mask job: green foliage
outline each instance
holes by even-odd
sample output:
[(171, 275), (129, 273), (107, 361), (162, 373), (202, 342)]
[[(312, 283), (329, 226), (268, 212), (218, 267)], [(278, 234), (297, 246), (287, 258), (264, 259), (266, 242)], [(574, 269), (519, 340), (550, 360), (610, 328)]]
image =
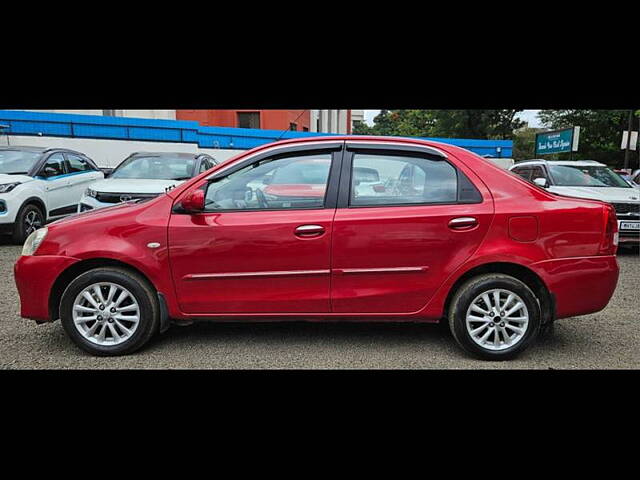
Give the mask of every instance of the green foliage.
[[(581, 126), (578, 151), (571, 155), (572, 159), (586, 159), (599, 161), (615, 168), (621, 168), (624, 163), (624, 151), (620, 147), (622, 131), (628, 129), (629, 110), (540, 110), (539, 117), (544, 126), (553, 129)], [(569, 153), (557, 154), (557, 158), (566, 159), (570, 157)], [(637, 154), (632, 161), (632, 166), (637, 164)], [(638, 129), (636, 120), (634, 124), (634, 129)], [(551, 159), (549, 155), (544, 157)]]
[(357, 134), (434, 137), (493, 139), (512, 139), (514, 129), (524, 126), (524, 122), (514, 117), (520, 110), (382, 110), (374, 119), (374, 125), (370, 127), (366, 125), (357, 125), (353, 132)]
[(525, 127), (514, 131), (513, 148), (513, 157), (516, 161), (529, 160), (535, 158), (535, 134), (542, 131), (545, 129)]

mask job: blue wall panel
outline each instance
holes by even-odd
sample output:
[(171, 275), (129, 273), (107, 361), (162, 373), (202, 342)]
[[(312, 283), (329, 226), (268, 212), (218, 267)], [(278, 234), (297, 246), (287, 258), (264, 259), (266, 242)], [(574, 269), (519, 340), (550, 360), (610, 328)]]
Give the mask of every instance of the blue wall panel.
[[(249, 149), (281, 139), (335, 135), (323, 133), (286, 131), (202, 126), (196, 121), (165, 120), (54, 113), (0, 110), (0, 123), (10, 125), (7, 133), (15, 135), (42, 135), (90, 138), (106, 138), (110, 139), (193, 143), (205, 148)], [(507, 140), (488, 140), (445, 138), (424, 138), (430, 140), (460, 146), (481, 155), (510, 158), (512, 154), (513, 141)]]

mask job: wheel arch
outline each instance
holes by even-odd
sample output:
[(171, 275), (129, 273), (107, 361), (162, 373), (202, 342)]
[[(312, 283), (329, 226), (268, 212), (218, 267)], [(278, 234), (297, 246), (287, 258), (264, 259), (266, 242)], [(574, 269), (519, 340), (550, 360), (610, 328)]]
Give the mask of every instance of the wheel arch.
[(458, 278), (449, 290), (445, 302), (444, 317), (448, 318), (450, 304), (455, 294), (461, 286), (470, 279), (479, 275), (491, 273), (499, 273), (511, 276), (525, 283), (533, 292), (540, 303), (541, 315), (541, 323), (546, 324), (553, 321), (555, 317), (555, 301), (554, 297), (541, 277), (529, 268), (520, 264), (505, 262), (492, 262), (476, 266), (468, 270)]
[(147, 281), (154, 291), (158, 291), (149, 277), (142, 271), (131, 264), (110, 258), (92, 258), (74, 263), (61, 273), (55, 281), (51, 289), (48, 303), (50, 320), (54, 321), (60, 318), (59, 308), (62, 295), (71, 281), (78, 276), (86, 272), (95, 268), (108, 267), (118, 267), (135, 273)]
[(34, 205), (41, 209), (46, 221), (48, 217), (47, 207), (43, 199), (39, 197), (32, 196), (24, 200), (18, 211), (27, 205)]

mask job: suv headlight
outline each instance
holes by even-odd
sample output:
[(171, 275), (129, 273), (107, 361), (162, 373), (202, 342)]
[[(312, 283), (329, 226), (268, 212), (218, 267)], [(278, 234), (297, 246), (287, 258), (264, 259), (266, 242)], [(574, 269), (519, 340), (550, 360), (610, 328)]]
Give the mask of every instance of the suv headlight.
[(2, 184), (0, 186), (0, 193), (7, 193), (11, 191), (21, 183), (19, 182), (14, 182), (16, 183)]
[(97, 192), (96, 191), (89, 188), (88, 187), (85, 191), (85, 196), (91, 197), (95, 198), (97, 196)]
[(22, 254), (24, 256), (30, 256), (34, 254), (42, 242), (45, 238), (48, 232), (48, 227), (43, 228), (39, 229), (29, 235), (26, 240), (23, 247)]

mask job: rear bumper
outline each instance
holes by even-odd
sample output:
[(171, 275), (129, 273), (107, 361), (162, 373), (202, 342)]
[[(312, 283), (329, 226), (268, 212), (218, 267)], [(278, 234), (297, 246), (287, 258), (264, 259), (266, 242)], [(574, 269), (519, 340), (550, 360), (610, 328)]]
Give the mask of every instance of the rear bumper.
[(49, 299), (52, 287), (59, 276), (65, 269), (80, 260), (71, 257), (57, 256), (39, 256), (21, 256), (14, 266), (14, 278), (20, 296), (21, 316), (25, 318), (41, 321), (52, 321), (56, 318), (50, 318), (49, 307)]
[(555, 298), (556, 306), (556, 318), (564, 318), (597, 312), (605, 308), (613, 295), (618, 282), (619, 270), (616, 256), (594, 256), (548, 260), (534, 264), (530, 267), (541, 277)]

